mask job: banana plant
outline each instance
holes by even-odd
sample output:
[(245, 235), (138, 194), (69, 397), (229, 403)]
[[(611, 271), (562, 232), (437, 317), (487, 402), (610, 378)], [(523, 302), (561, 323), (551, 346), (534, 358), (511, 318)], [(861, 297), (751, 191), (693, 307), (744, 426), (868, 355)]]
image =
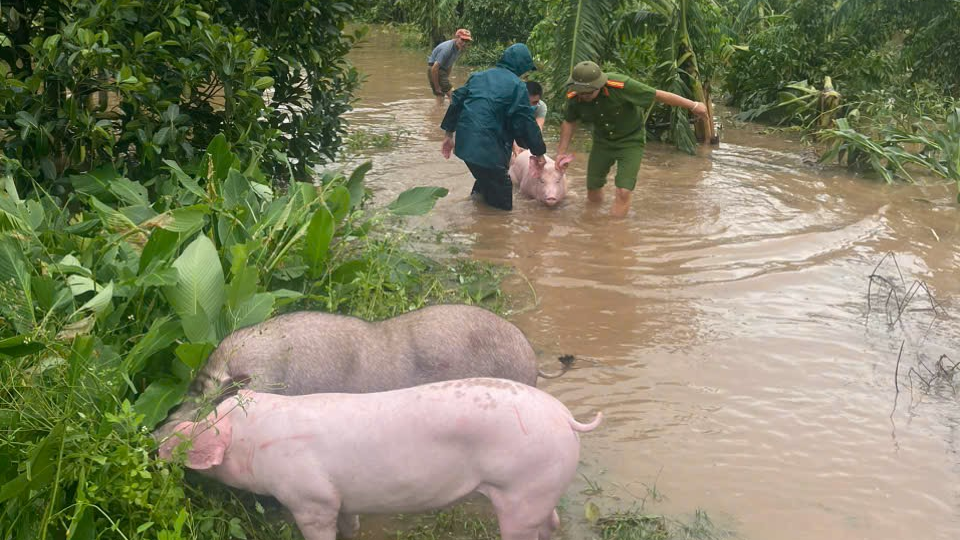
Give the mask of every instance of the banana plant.
[[(658, 79), (655, 86), (710, 104), (708, 92), (702, 80), (696, 52), (693, 45), (690, 27), (702, 27), (704, 19), (698, 6), (698, 1), (713, 4), (713, 0), (559, 0), (555, 13), (541, 24), (557, 29), (550, 61), (550, 78), (557, 99), (561, 99), (567, 81), (574, 65), (583, 60), (590, 60), (602, 65), (613, 60), (618, 46), (626, 40), (649, 34), (655, 35), (659, 51)], [(671, 125), (672, 139), (685, 151), (692, 152), (695, 146), (693, 133), (689, 126), (687, 115), (681, 111), (671, 111)], [(709, 119), (701, 129), (698, 139), (712, 139), (713, 124)], [(540, 28), (535, 34), (542, 34), (546, 28)]]

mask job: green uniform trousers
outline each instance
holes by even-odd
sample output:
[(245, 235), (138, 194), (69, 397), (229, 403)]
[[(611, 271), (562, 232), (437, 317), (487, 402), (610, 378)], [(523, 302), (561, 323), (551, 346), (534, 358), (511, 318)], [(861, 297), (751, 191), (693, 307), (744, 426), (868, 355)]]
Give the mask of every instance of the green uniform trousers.
[(632, 191), (635, 187), (644, 152), (645, 146), (643, 142), (633, 145), (621, 147), (614, 147), (595, 140), (589, 155), (587, 166), (587, 189), (593, 190), (602, 188), (606, 183), (606, 177), (615, 162), (617, 166), (615, 178), (615, 186)]

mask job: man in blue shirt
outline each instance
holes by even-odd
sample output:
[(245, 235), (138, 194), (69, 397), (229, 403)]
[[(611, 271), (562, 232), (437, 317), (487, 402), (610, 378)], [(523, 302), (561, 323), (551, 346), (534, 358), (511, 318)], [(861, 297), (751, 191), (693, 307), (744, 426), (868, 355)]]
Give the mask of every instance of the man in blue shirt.
[(435, 47), (427, 59), (428, 67), (427, 74), (431, 89), (436, 98), (438, 106), (442, 104), (445, 96), (449, 97), (452, 87), (449, 81), (449, 73), (461, 52), (472, 39), (470, 31), (466, 29), (458, 29), (453, 39), (441, 43)]

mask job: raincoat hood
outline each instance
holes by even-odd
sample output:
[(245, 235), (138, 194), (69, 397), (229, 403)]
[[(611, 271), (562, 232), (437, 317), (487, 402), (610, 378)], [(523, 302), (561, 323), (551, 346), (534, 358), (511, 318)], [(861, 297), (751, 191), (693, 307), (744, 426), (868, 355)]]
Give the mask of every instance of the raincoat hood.
[(507, 48), (496, 65), (502, 68), (507, 69), (518, 76), (520, 76), (529, 71), (532, 71), (537, 69), (533, 62), (532, 56), (527, 46), (521, 43), (517, 43)]

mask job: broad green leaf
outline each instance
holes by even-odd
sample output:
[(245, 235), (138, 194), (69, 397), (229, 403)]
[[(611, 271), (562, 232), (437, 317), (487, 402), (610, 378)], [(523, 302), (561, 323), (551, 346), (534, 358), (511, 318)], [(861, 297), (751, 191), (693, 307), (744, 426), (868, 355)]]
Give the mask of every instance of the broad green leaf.
[(185, 365), (194, 371), (198, 370), (203, 364), (215, 347), (212, 343), (186, 343), (178, 345), (175, 351), (177, 358)]
[(12, 323), (19, 334), (29, 334), (33, 332), (36, 323), (32, 296), (31, 279), (31, 272), (20, 245), (10, 236), (5, 235), (0, 238), (0, 282), (5, 293), (4, 301), (0, 303), (0, 313)]
[(231, 263), (230, 275), (234, 278), (240, 274), (247, 265), (247, 262), (251, 248), (255, 249), (257, 248), (250, 243), (244, 243), (240, 244), (236, 244), (229, 247)]
[(25, 210), (25, 206), (20, 202), (15, 201), (13, 198), (6, 196), (0, 196), (0, 229), (5, 229), (7, 225), (22, 232), (28, 232), (33, 229), (28, 222)]
[(94, 511), (88, 506), (78, 502), (75, 514), (67, 531), (66, 538), (73, 540), (96, 540), (96, 532), (94, 522)]
[(304, 251), (305, 258), (311, 270), (311, 277), (316, 278), (323, 274), (324, 269), (334, 232), (334, 217), (326, 207), (320, 206), (311, 219), (307, 230)]
[(73, 295), (68, 287), (63, 286), (63, 281), (59, 279), (55, 279), (49, 275), (32, 276), (31, 283), (33, 291), (33, 297), (36, 307), (48, 313), (49, 314), (72, 303)]
[(249, 266), (245, 266), (232, 272), (233, 277), (230, 283), (227, 287), (227, 306), (231, 309), (235, 309), (256, 293), (259, 275), (256, 267)]
[(366, 173), (372, 169), (372, 161), (367, 161), (357, 167), (351, 174), (346, 186), (349, 191), (350, 197), (350, 208), (353, 209), (359, 206), (362, 201), (364, 190), (364, 180)]
[(45, 212), (42, 205), (38, 202), (34, 200), (29, 200), (25, 202), (26, 217), (27, 223), (32, 231), (37, 231), (43, 227), (45, 222)]
[(142, 223), (141, 228), (161, 228), (169, 231), (187, 234), (195, 232), (201, 228), (205, 222), (205, 216), (209, 213), (210, 209), (207, 205), (193, 205), (193, 206), (178, 208), (164, 213)]
[(169, 346), (182, 336), (180, 324), (168, 316), (154, 320), (146, 334), (139, 338), (134, 346), (123, 361), (124, 371), (131, 378), (141, 371), (146, 365), (147, 360), (153, 355)]
[(67, 284), (74, 297), (79, 296), (88, 292), (95, 291), (97, 287), (93, 279), (82, 275), (78, 275), (74, 274), (67, 277)]
[(169, 167), (172, 174), (184, 188), (195, 195), (202, 200), (206, 198), (206, 194), (200, 186), (198, 182), (181, 169), (181, 167), (175, 162), (171, 160), (162, 160)]
[(118, 173), (112, 165), (108, 164), (97, 168), (85, 174), (69, 177), (71, 183), (76, 191), (85, 194), (98, 197), (103, 195), (109, 193), (109, 187), (111, 182), (118, 177)]
[(44, 345), (42, 343), (31, 341), (29, 336), (21, 335), (0, 339), (0, 355), (5, 355), (11, 357), (16, 357), (23, 356), (35, 353), (43, 349)]
[(277, 289), (269, 292), (275, 297), (275, 306), (278, 307), (291, 303), (304, 297), (302, 293), (286, 289)]
[(159, 228), (152, 231), (140, 257), (138, 274), (142, 274), (154, 260), (158, 261), (162, 261), (173, 254), (180, 240), (180, 234)]
[(257, 90), (264, 90), (274, 85), (274, 78), (267, 76), (262, 76), (255, 81), (254, 86)]
[(251, 66), (255, 67), (267, 59), (268, 53), (266, 49), (262, 48), (257, 48), (254, 53), (251, 59)]
[(18, 203), (22, 202), (19, 196), (13, 176), (8, 174), (3, 177), (2, 181), (4, 190), (10, 198), (14, 203)]
[(214, 169), (214, 179), (219, 180), (226, 178), (228, 172), (233, 162), (234, 157), (229, 148), (226, 138), (222, 132), (212, 140), (207, 149), (207, 153), (212, 161)]
[(350, 194), (346, 187), (338, 186), (327, 194), (326, 193), (325, 202), (333, 215), (334, 221), (338, 223), (343, 220), (351, 209), (350, 202)]
[(234, 169), (230, 169), (223, 185), (223, 193), (224, 207), (229, 210), (241, 205), (246, 201), (247, 195), (251, 192), (249, 180), (238, 171)]
[(159, 214), (149, 206), (145, 205), (136, 205), (134, 206), (125, 206), (118, 209), (120, 212), (134, 223), (139, 225), (152, 219)]
[(116, 178), (109, 183), (108, 187), (109, 191), (122, 201), (129, 205), (150, 205), (147, 189), (137, 182), (132, 181), (126, 178)]
[(209, 319), (218, 315), (224, 302), (225, 292), (224, 275), (217, 251), (212, 241), (204, 235), (199, 235), (184, 251), (172, 265), (178, 272), (178, 282), (176, 286), (164, 288), (164, 292), (177, 313), (184, 319), (202, 312)]
[(413, 216), (426, 214), (435, 206), (436, 200), (447, 195), (449, 191), (445, 188), (428, 186), (422, 186), (407, 190), (400, 194), (398, 198), (387, 207), (395, 215)]
[(69, 274), (75, 273), (90, 277), (92, 277), (92, 272), (88, 269), (82, 266), (82, 263), (72, 254), (67, 254), (61, 259), (59, 263), (55, 263), (48, 266), (48, 270), (52, 273)]
[(93, 297), (80, 307), (77, 311), (91, 310), (95, 313), (99, 314), (109, 305), (113, 297), (114, 285), (112, 281), (104, 287)]
[(229, 533), (231, 537), (240, 540), (247, 540), (247, 537), (242, 526), (239, 518), (232, 518), (229, 522)]
[(126, 232), (138, 229), (138, 226), (126, 216), (112, 207), (103, 203), (95, 197), (90, 197), (90, 203), (104, 224), (113, 232)]
[(133, 406), (133, 410), (140, 414), (144, 415), (143, 424), (148, 430), (152, 430), (161, 421), (165, 418), (171, 409), (182, 401), (189, 385), (189, 381), (161, 380), (154, 380), (139, 397)]
[(194, 314), (181, 317), (181, 324), (185, 335), (190, 342), (195, 343), (217, 341), (216, 329), (212, 323), (211, 319), (204, 312), (199, 312)]
[(230, 323), (232, 327), (230, 330), (234, 330), (262, 322), (270, 316), (274, 307), (275, 299), (273, 295), (269, 293), (258, 293), (244, 301), (236, 310), (229, 310)]
[(177, 284), (179, 277), (179, 273), (175, 268), (169, 267), (157, 269), (142, 276), (136, 281), (137, 285), (145, 287), (162, 287), (173, 286)]

